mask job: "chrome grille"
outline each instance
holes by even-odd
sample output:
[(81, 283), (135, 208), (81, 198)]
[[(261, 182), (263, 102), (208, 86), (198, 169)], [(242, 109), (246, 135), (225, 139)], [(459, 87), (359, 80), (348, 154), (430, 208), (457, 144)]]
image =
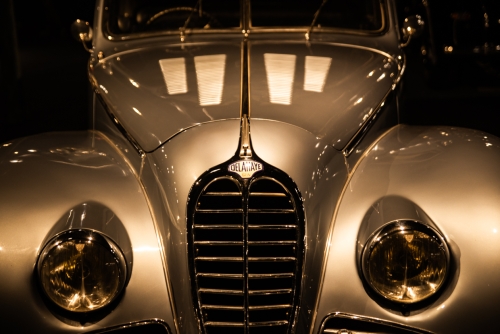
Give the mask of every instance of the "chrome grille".
[(226, 175), (205, 182), (205, 186), (197, 191), (193, 190), (190, 198), (197, 201), (191, 204), (192, 214), (188, 226), (190, 244), (191, 269), (195, 278), (193, 284), (202, 330), (207, 333), (289, 333), (293, 322), (299, 294), (303, 252), (303, 216), (297, 210), (297, 202), (301, 207), (300, 198), (273, 177), (259, 177), (247, 183)]

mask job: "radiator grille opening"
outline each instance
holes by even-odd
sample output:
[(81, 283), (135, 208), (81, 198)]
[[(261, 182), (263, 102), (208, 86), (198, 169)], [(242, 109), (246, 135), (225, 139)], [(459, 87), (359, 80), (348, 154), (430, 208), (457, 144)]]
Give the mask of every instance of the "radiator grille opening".
[(196, 202), (192, 207), (191, 219), (188, 224), (192, 273), (194, 277), (195, 298), (201, 320), (202, 330), (206, 333), (290, 333), (296, 309), (302, 273), (303, 243), (304, 226), (302, 208), (299, 195), (274, 177), (261, 176), (249, 182), (244, 182), (230, 176), (213, 176), (204, 186), (190, 195)]

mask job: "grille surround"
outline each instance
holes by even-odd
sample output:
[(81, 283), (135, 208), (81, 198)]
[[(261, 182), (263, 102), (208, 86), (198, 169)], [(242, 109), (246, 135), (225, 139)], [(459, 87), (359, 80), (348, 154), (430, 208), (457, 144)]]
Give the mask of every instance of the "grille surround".
[(263, 170), (247, 180), (226, 170), (233, 159), (204, 173), (195, 183), (190, 191), (187, 210), (188, 252), (194, 303), (199, 321), (201, 333), (292, 333), (298, 312), (303, 270), (305, 221), (301, 194), (289, 175), (265, 163)]

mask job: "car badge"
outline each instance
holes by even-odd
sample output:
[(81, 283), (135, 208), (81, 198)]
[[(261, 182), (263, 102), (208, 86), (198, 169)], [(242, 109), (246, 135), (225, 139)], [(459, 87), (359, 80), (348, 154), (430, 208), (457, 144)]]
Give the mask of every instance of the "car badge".
[(248, 159), (244, 160), (240, 160), (230, 164), (228, 167), (228, 172), (232, 172), (237, 174), (244, 179), (252, 177), (255, 173), (263, 170), (264, 169), (262, 163)]

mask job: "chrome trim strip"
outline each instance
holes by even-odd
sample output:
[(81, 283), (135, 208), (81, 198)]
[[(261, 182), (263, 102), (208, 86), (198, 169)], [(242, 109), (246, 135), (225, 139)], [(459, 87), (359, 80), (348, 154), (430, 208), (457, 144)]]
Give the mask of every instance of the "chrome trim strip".
[(219, 192), (221, 193), (213, 192), (207, 192), (202, 196), (233, 196), (237, 197), (242, 196), (242, 193), (232, 192)]
[(85, 332), (88, 334), (92, 334), (105, 333), (118, 330), (131, 328), (138, 327), (146, 325), (157, 324), (164, 326), (168, 334), (172, 333), (168, 325), (164, 320), (155, 318), (155, 319), (144, 320), (135, 322), (131, 322), (126, 324), (119, 325), (110, 327), (102, 328), (101, 329), (89, 332)]
[(347, 190), (351, 180), (354, 174), (361, 163), (366, 157), (373, 147), (377, 145), (379, 141), (391, 132), (396, 126), (389, 129), (384, 133), (368, 147), (360, 158), (353, 167), (351, 171), (348, 171), (347, 179), (339, 196), (336, 204), (333, 217), (330, 223), (326, 245), (324, 252), (323, 261), (321, 270), (320, 279), (318, 290), (318, 295), (316, 296), (316, 300), (311, 319), (309, 334), (313, 334), (314, 326), (317, 317), (318, 309), (320, 301), (326, 274), (326, 268), (328, 261), (330, 246), (333, 232), (338, 213), (339, 208), (345, 193)]
[(200, 229), (240, 229), (244, 227), (241, 225), (195, 225), (192, 227)]
[(241, 257), (195, 257), (195, 260), (202, 261), (220, 261), (235, 262), (239, 262), (243, 261), (243, 258)]
[(280, 305), (272, 305), (254, 306), (249, 306), (249, 309), (252, 310), (264, 310), (279, 309), (283, 309), (290, 308), (293, 306), (289, 304), (282, 304)]
[(298, 260), (294, 257), (248, 257), (248, 260), (252, 262), (286, 262), (294, 261)]
[[(117, 146), (103, 133), (99, 131), (94, 130), (91, 131), (98, 135), (108, 143), (112, 147), (116, 150), (129, 167), (141, 188), (150, 213), (156, 235), (161, 258), (162, 259), (163, 269), (167, 291), (169, 298), (169, 302), (172, 313), (175, 329), (177, 333), (180, 333), (179, 328), (177, 313), (175, 306), (175, 300), (173, 292), (172, 294), (173, 289), (170, 278), (166, 261), (166, 256), (163, 239), (161, 234), (157, 217), (155, 216), (151, 201), (147, 195), (146, 189), (140, 176), (136, 173), (129, 160)], [(140, 157), (142, 158), (141, 169), (146, 157), (145, 154)]]
[(205, 326), (210, 326), (227, 327), (244, 327), (244, 323), (230, 322), (223, 322), (207, 321), (209, 322), (205, 322)]
[(194, 244), (197, 245), (230, 245), (228, 246), (235, 245), (243, 245), (243, 242), (239, 241), (195, 241)]
[(273, 274), (249, 274), (249, 278), (263, 278), (261, 279), (270, 278), (289, 278), (294, 276), (294, 273), (275, 273)]
[(284, 294), (291, 293), (292, 291), (292, 289), (277, 289), (273, 290), (250, 290), (249, 293), (251, 295), (260, 295), (277, 294)]
[(211, 273), (197, 273), (196, 276), (199, 277), (221, 278), (234, 278), (236, 279), (243, 278), (243, 275), (241, 274), (229, 274)]
[(249, 245), (257, 245), (255, 246), (262, 245), (294, 245), (298, 242), (294, 241), (249, 241)]
[(206, 304), (201, 306), (203, 310), (204, 309), (211, 309), (230, 310), (234, 310), (243, 311), (244, 310), (243, 306), (237, 306), (219, 305), (208, 305)]
[(269, 214), (267, 213), (276, 214), (288, 213), (292, 213), (296, 212), (292, 209), (249, 209), (248, 212), (251, 213), (264, 213)]
[(127, 140), (129, 141), (141, 158), (144, 158), (146, 151), (142, 149), (142, 147), (135, 140), (126, 130), (119, 121), (114, 115), (103, 97), (96, 88), (93, 93), (97, 96), (99, 102), (102, 106), (106, 113), (110, 118), (112, 122)]
[(224, 294), (229, 294), (242, 295), (244, 291), (240, 290), (232, 290), (218, 289), (200, 288), (198, 291), (202, 293)]
[(255, 193), (250, 193), (250, 197), (287, 197), (287, 195), (283, 193), (267, 193), (253, 192)]
[(249, 228), (252, 229), (296, 229), (299, 227), (296, 225), (249, 225)]
[(250, 62), (249, 59), (249, 49), (248, 44), (246, 38), (241, 44), (241, 65), (240, 88), (241, 88), (240, 95), (240, 119), (246, 118), (250, 119), (250, 114), (249, 95), (250, 97), (249, 72), (250, 72), (249, 67)]
[(251, 327), (256, 327), (273, 326), (277, 326), (288, 325), (289, 322), (285, 320), (281, 321), (275, 321), (257, 322), (253, 322), (248, 325)]
[(241, 209), (217, 209), (213, 210), (209, 209), (197, 209), (196, 212), (203, 213), (241, 213), (244, 211)]
[(351, 138), (347, 143), (342, 150), (344, 156), (348, 157), (354, 150), (368, 132), (375, 122), (376, 118), (381, 112), (385, 104), (390, 97), (395, 94), (395, 90), (403, 75), (406, 67), (406, 57), (403, 53), (403, 61), (402, 65), (398, 60), (396, 60), (392, 57), (388, 57), (393, 59), (398, 66), (398, 76), (394, 79), (393, 84), (391, 88), (379, 103), (375, 109), (375, 110), (360, 127), (356, 133)]
[(410, 331), (414, 331), (415, 333), (424, 334), (434, 334), (432, 332), (415, 327), (391, 321), (385, 320), (378, 318), (364, 316), (346, 313), (339, 312), (335, 312), (326, 316), (322, 323), (319, 333), (327, 333), (323, 332), (326, 322), (332, 318), (341, 318), (361, 321), (388, 326), (398, 329)]

